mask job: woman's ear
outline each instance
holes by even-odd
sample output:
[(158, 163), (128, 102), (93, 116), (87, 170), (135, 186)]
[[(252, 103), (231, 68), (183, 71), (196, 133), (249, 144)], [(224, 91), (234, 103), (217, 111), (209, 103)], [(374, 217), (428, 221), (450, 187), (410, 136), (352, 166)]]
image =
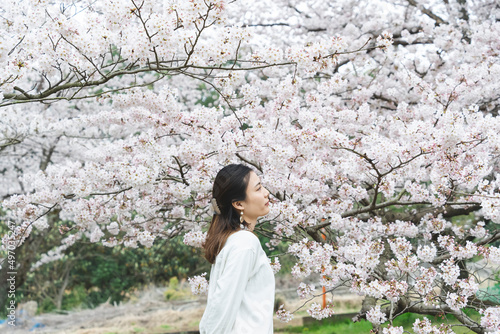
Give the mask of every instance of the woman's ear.
[(240, 201), (235, 201), (237, 202), (233, 202), (232, 204), (234, 208), (240, 211), (242, 211), (244, 208), (241, 203)]

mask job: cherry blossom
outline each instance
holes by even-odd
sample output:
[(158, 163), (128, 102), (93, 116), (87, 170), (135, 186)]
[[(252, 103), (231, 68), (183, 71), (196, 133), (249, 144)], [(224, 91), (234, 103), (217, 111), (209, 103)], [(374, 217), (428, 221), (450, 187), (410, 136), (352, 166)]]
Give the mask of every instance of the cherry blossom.
[(376, 325), (379, 325), (385, 322), (387, 319), (386, 315), (382, 312), (381, 311), (380, 305), (376, 305), (376, 306), (371, 308), (367, 313), (366, 316), (367, 320)]
[(404, 332), (404, 328), (401, 326), (395, 327), (397, 326), (390, 326), (390, 324), (387, 328), (383, 328), (383, 334), (403, 334)]
[(279, 259), (278, 257), (274, 257), (274, 261), (271, 262), (270, 258), (270, 264), (274, 274), (275, 274), (279, 272), (281, 268), (281, 263), (280, 265)]
[(281, 322), (287, 323), (292, 320), (294, 316), (293, 315), (290, 311), (286, 311), (284, 308), (284, 304), (281, 304), (276, 314), (278, 318)]
[(188, 278), (188, 283), (190, 284), (192, 293), (196, 295), (206, 294), (208, 290), (208, 282), (206, 278), (205, 277), (207, 273), (203, 273), (200, 275), (198, 275)]
[[(269, 252), (284, 242), (295, 262), (290, 271), (305, 296), (314, 289), (300, 284), (318, 274), (315, 284), (333, 294), (342, 287), (367, 298), (367, 309), (393, 302), (394, 311), (379, 307), (389, 322), (403, 312), (432, 313), (438, 308), (447, 315), (465, 307), (481, 310), (479, 281), (498, 281), (494, 273), (500, 261), (496, 223), (500, 223), (500, 174), (499, 61), (500, 9), (495, 1), (365, 1), (339, 0), (333, 7), (329, 2), (276, 0), (242, 1), (189, 1), (139, 2), (129, 1), (3, 1), (0, 26), (0, 184), (2, 221), (12, 223), (12, 232), (1, 236), (1, 250), (11, 245), (27, 248), (52, 225), (62, 221), (63, 241), (31, 264), (33, 270), (51, 261), (61, 261), (69, 245), (90, 241), (109, 246), (150, 247), (161, 239), (183, 238), (184, 244), (201, 248), (213, 213), (210, 205), (212, 184), (217, 171), (228, 163), (242, 163), (254, 168), (270, 193), (270, 212), (255, 228), (269, 237)], [(475, 331), (496, 330), (494, 306), (484, 310), (480, 329), (470, 325), (473, 321), (465, 312), (461, 324)], [(416, 333), (451, 332), (446, 326), (437, 327), (424, 318), (413, 325)], [(304, 306), (317, 318), (331, 315), (331, 309), (312, 304)], [(196, 276), (195, 291), (203, 290), (205, 276)], [(281, 308), (281, 318), (290, 319), (294, 314)], [(383, 332), (400, 334), (401, 328), (390, 327)], [(274, 256), (273, 272), (280, 270), (279, 259)]]
[(315, 290), (315, 286), (312, 284), (307, 284), (303, 282), (302, 282), (297, 289), (297, 293), (298, 293), (300, 299), (306, 299), (312, 296)]
[(449, 285), (453, 285), (457, 280), (458, 277), (460, 273), (459, 267), (456, 265), (453, 259), (449, 259), (444, 261), (443, 262), (440, 266), (441, 271), (440, 276), (443, 280), (443, 281)]
[(490, 307), (486, 309), (481, 311), (483, 315), (481, 319), (481, 325), (485, 328), (490, 331), (499, 331), (500, 329), (500, 308), (498, 307)]
[(189, 245), (195, 247), (202, 247), (203, 244), (206, 238), (206, 232), (203, 232), (200, 230), (196, 231), (190, 231), (184, 235), (184, 237), (183, 242), (187, 245)]
[(416, 319), (413, 325), (413, 330), (418, 334), (449, 334), (454, 333), (450, 326), (445, 324), (441, 324), (439, 327), (435, 326), (433, 326), (431, 322), (426, 318), (425, 317), (422, 319)]
[(419, 246), (417, 250), (417, 255), (419, 259), (425, 262), (432, 262), (435, 257), (437, 253), (437, 249), (433, 243), (429, 244), (431, 245), (427, 245)]
[(318, 303), (314, 302), (312, 303), (307, 311), (308, 314), (312, 317), (318, 320), (329, 317), (334, 314), (333, 305), (332, 301), (328, 299), (327, 300), (326, 307), (324, 308)]

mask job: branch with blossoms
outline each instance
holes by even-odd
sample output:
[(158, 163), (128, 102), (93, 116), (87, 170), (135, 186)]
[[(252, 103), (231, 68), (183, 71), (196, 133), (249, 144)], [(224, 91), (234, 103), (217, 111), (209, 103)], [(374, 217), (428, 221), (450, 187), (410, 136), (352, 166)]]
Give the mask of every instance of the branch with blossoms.
[[(12, 87), (13, 92), (4, 90), (0, 107), (22, 103), (47, 102), (88, 98), (135, 87), (147, 86), (168, 76), (183, 74), (190, 70), (197, 71), (190, 74), (194, 77), (208, 79), (212, 71), (243, 71), (260, 70), (270, 67), (291, 65), (291, 62), (271, 63), (264, 61), (246, 61), (252, 66), (234, 66), (239, 63), (238, 54), (242, 40), (238, 38), (236, 48), (232, 52), (220, 51), (221, 53), (235, 54), (234, 58), (211, 59), (207, 62), (215, 65), (204, 65), (198, 62), (193, 62), (192, 58), (199, 53), (199, 42), (206, 30), (220, 21), (220, 11), (214, 3), (205, 2), (205, 11), (194, 15), (191, 22), (180, 23), (179, 12), (175, 11), (176, 22), (177, 27), (171, 32), (172, 36), (161, 36), (164, 32), (161, 27), (150, 23), (155, 15), (144, 3), (131, 2), (132, 7), (127, 18), (133, 26), (135, 18), (145, 37), (149, 46), (140, 57), (134, 57), (134, 52), (124, 55), (123, 46), (108, 44), (95, 55), (87, 50), (90, 45), (82, 45), (77, 29), (69, 26), (69, 20), (62, 23), (57, 15), (48, 15), (50, 24), (68, 25), (67, 30), (63, 30), (56, 35), (48, 35), (46, 41), (55, 52), (61, 49), (73, 55), (73, 60), (58, 62), (53, 65), (59, 76), (48, 75), (49, 70), (39, 72), (45, 82), (29, 88), (22, 87), (31, 84), (22, 82), (20, 75), (1, 84), (1, 88)], [(186, 33), (193, 33), (182, 46), (167, 57), (162, 43), (168, 38), (177, 38), (175, 34), (181, 34)], [(95, 93), (92, 89), (99, 89), (107, 84), (113, 86), (118, 84), (116, 79), (129, 76), (133, 79), (124, 87), (108, 89), (103, 92)], [(21, 69), (28, 67), (28, 61), (20, 61), (16, 65)], [(14, 48), (22, 48), (23, 38)], [(104, 36), (104, 42), (111, 39), (107, 36)], [(143, 74), (154, 74), (148, 78)], [(138, 79), (143, 82), (136, 83)]]
[[(352, 261), (350, 256), (337, 257), (342, 248), (332, 252), (331, 246), (305, 240), (291, 250), (299, 256), (300, 264), (295, 274), (298, 279), (308, 276), (311, 272), (310, 265), (315, 273), (321, 268), (326, 268), (328, 279), (319, 282), (329, 287), (327, 293), (333, 293), (339, 286), (356, 287), (356, 291), (367, 295), (362, 308), (355, 320), (365, 318), (371, 322), (380, 330), (379, 325), (387, 321), (391, 321), (400, 315), (407, 312), (431, 315), (453, 314), (464, 326), (477, 333), (485, 333), (483, 319), (480, 323), (464, 313), (461, 309), (467, 307), (489, 314), (498, 308), (500, 301), (495, 302), (474, 297), (481, 281), (471, 270), (468, 278), (452, 260), (436, 262), (437, 249), (431, 242), (431, 246), (417, 247), (416, 256), (411, 254), (412, 245), (404, 236), (387, 240), (390, 252), (379, 244), (376, 248), (368, 247), (381, 255), (379, 264), (364, 264), (374, 269), (370, 277), (364, 279), (348, 271), (349, 266), (359, 266), (360, 264), (347, 264)], [(468, 258), (487, 249), (477, 250), (473, 243), (468, 242), (466, 247), (456, 245), (450, 238), (439, 237), (438, 241), (441, 247), (456, 259)], [(499, 248), (490, 247), (488, 257), (494, 263), (499, 264)], [(301, 283), (303, 293), (309, 296), (314, 289)], [(418, 269), (419, 262), (436, 264), (436, 270), (434, 266)], [(285, 321), (292, 317), (292, 313), (286, 313), (284, 309), (280, 313)], [(374, 259), (372, 254), (359, 253), (362, 257)], [(352, 281), (339, 279), (339, 275), (345, 277), (352, 276)], [(338, 258), (334, 263), (327, 264), (330, 258)], [(381, 261), (392, 256), (396, 258), (390, 261)], [(407, 283), (413, 281), (413, 286)], [(342, 237), (338, 241), (342, 244)]]
[[(82, 42), (76, 23), (55, 14), (47, 14), (49, 24), (61, 27), (58, 32), (47, 36), (47, 40), (42, 42), (54, 52), (63, 52), (65, 56), (58, 60), (50, 68), (37, 70), (42, 80), (34, 85), (30, 82), (25, 82), (22, 76), (14, 76), (0, 84), (3, 92), (0, 108), (17, 104), (38, 102), (49, 103), (64, 100), (68, 101), (93, 98), (134, 88), (145, 87), (171, 76), (185, 75), (209, 84), (216, 88), (210, 80), (221, 77), (221, 73), (258, 71), (276, 67), (297, 66), (298, 62), (294, 59), (272, 62), (254, 54), (250, 59), (238, 56), (245, 38), (244, 33), (237, 32), (238, 37), (228, 36), (223, 42), (220, 50), (212, 50), (219, 58), (199, 59), (204, 56), (205, 45), (200, 46), (200, 41), (207, 36), (206, 30), (219, 25), (221, 12), (217, 5), (211, 2), (205, 2), (205, 11), (198, 10), (189, 22), (184, 22), (179, 16), (179, 11), (175, 10), (170, 13), (175, 22), (175, 28), (166, 35), (165, 29), (154, 22), (155, 15), (144, 2), (131, 1), (130, 11), (125, 17), (129, 25), (134, 26), (144, 40), (140, 56), (133, 50), (125, 52), (125, 45), (111, 43), (110, 31), (102, 33), (103, 45), (102, 49), (94, 50), (91, 42)], [(355, 50), (335, 50), (325, 55), (312, 56), (313, 61), (323, 66), (340, 56), (366, 52), (383, 47), (380, 45), (368, 46), (371, 38)], [(184, 43), (178, 45), (172, 50), (165, 50), (166, 39), (178, 39), (182, 34), (188, 35)], [(17, 60), (13, 72), (31, 69), (29, 63), (32, 59)], [(13, 49), (20, 48), (27, 42), (23, 37)], [(117, 79), (130, 78), (125, 85)], [(226, 96), (219, 92), (229, 105)], [(67, 59), (69, 53), (73, 58)], [(383, 40), (390, 39), (384, 36)]]

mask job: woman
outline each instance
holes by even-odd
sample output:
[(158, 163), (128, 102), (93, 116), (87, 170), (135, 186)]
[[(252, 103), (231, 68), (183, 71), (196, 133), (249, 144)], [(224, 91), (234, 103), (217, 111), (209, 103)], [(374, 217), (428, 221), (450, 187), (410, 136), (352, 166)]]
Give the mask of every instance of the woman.
[(212, 264), (209, 283), (207, 306), (199, 325), (201, 334), (216, 334), (235, 333), (264, 334), (273, 333), (273, 313), (275, 284), (274, 275), (267, 257), (261, 246), (258, 238), (253, 232), (258, 217), (266, 215), (269, 211), (269, 191), (262, 186), (259, 177), (248, 166), (232, 164), (220, 170), (214, 181), (212, 206), (215, 212), (204, 243), (205, 257)]

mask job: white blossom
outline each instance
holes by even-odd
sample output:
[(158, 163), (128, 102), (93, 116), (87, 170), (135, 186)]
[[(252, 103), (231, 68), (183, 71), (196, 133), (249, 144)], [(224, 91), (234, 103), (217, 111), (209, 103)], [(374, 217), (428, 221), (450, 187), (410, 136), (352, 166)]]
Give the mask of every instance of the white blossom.
[(190, 284), (191, 290), (193, 294), (198, 295), (206, 294), (208, 290), (209, 284), (206, 278), (205, 277), (207, 273), (203, 273), (200, 275), (196, 275), (192, 277), (188, 278), (188, 283)]
[(284, 308), (284, 304), (281, 304), (276, 314), (278, 318), (281, 322), (287, 323), (293, 319), (293, 314), (289, 312), (291, 311), (286, 311)]
[(322, 308), (322, 307), (319, 303), (313, 302), (307, 311), (308, 314), (312, 317), (318, 320), (329, 317), (334, 314), (333, 306), (332, 302), (328, 298), (327, 303), (325, 308)]
[(281, 265), (278, 257), (275, 257), (273, 262), (271, 262), (271, 259), (269, 259), (270, 263), (272, 269), (274, 274), (276, 274), (281, 269)]
[(498, 307), (490, 307), (480, 312), (483, 315), (481, 319), (481, 325), (485, 328), (490, 331), (500, 331), (500, 308)]
[(297, 292), (299, 296), (300, 299), (304, 299), (308, 298), (312, 296), (315, 290), (315, 286), (312, 284), (307, 284), (303, 282), (302, 281), (297, 289)]
[(437, 249), (433, 243), (429, 244), (431, 245), (427, 245), (419, 246), (417, 249), (417, 255), (419, 259), (425, 262), (432, 262), (435, 257), (437, 253)]
[(202, 247), (205, 241), (207, 234), (206, 232), (202, 232), (201, 230), (196, 230), (194, 231), (190, 231), (184, 235), (184, 236), (183, 240), (184, 244), (195, 247)]
[(387, 321), (387, 318), (385, 313), (381, 311), (380, 305), (376, 305), (376, 306), (371, 308), (366, 314), (366, 319), (370, 322), (375, 325), (379, 325)]
[(386, 328), (383, 328), (383, 334), (402, 334), (404, 333), (404, 329), (402, 326), (394, 327), (396, 326), (392, 326), (388, 325), (390, 326)]

